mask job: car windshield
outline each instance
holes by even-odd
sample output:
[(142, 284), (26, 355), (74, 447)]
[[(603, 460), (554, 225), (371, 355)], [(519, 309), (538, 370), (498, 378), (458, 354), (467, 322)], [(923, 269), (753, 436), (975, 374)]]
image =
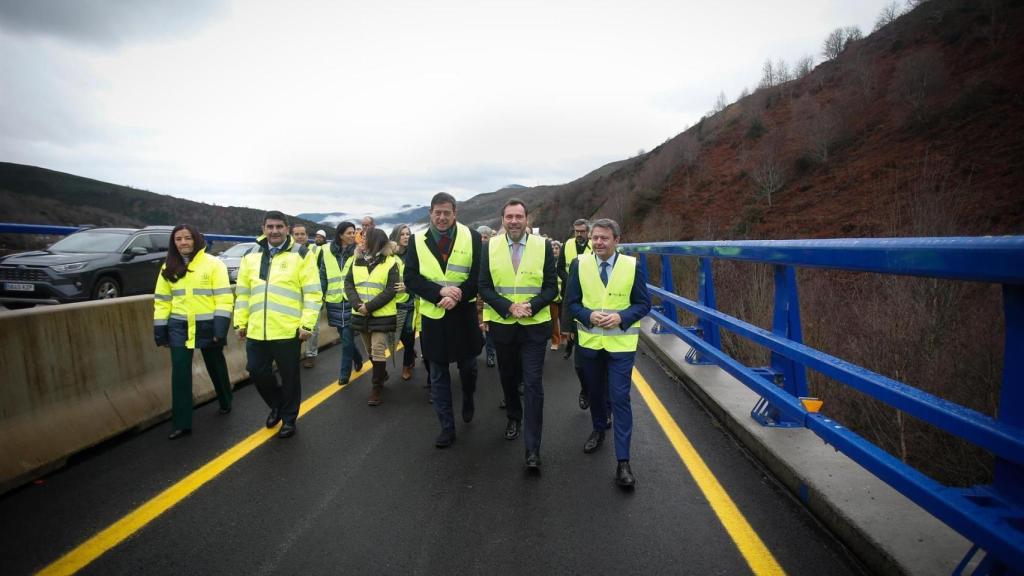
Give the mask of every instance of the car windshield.
[(115, 253), (130, 233), (107, 231), (86, 231), (73, 234), (53, 244), (48, 250), (52, 252), (73, 253)]
[(241, 243), (235, 245), (221, 253), (222, 257), (238, 258), (243, 256), (254, 247), (254, 243)]

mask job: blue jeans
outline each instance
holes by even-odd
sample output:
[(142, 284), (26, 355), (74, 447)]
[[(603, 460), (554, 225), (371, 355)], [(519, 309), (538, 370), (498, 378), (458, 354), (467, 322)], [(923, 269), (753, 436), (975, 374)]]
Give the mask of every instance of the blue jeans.
[[(432, 403), (441, 426), (442, 430), (454, 430), (455, 423), (452, 405), (451, 377), (448, 363), (443, 364), (425, 359), (425, 363), (429, 363), (429, 373)], [(468, 400), (472, 401), (476, 386), (477, 374), (477, 356), (472, 356), (457, 362), (462, 388), (463, 404)]]
[(363, 360), (355, 342), (353, 330), (351, 324), (348, 324), (342, 328), (338, 328), (342, 349), (339, 376), (339, 383), (346, 384), (350, 381), (353, 363), (363, 364)]

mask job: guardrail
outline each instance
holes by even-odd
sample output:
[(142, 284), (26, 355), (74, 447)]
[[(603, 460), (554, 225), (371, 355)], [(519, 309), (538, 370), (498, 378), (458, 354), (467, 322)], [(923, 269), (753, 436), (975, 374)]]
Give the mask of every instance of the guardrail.
[[(662, 309), (650, 312), (663, 330), (677, 335), (696, 352), (687, 362), (716, 364), (762, 397), (751, 415), (765, 426), (801, 426), (809, 429), (975, 544), (955, 572), (960, 574), (980, 549), (986, 552), (975, 573), (1018, 573), (1024, 565), (1024, 236), (1001, 237), (687, 242), (670, 242), (620, 245), (621, 252), (641, 256), (638, 261), (646, 273), (648, 255), (661, 257), (662, 287), (648, 284), (653, 296), (661, 298)], [(1006, 327), (1003, 376), (998, 415), (996, 419), (809, 347), (802, 342), (796, 267), (809, 267), (997, 283), (1002, 284)], [(807, 398), (806, 369), (820, 373), (991, 452), (996, 457), (993, 484), (964, 489), (945, 486), (894, 457), (836, 421), (817, 413), (818, 399)], [(774, 265), (775, 295), (772, 330), (766, 330), (716, 310), (712, 265), (714, 260), (735, 260)], [(720, 329), (726, 329), (771, 351), (771, 365), (767, 368), (747, 367), (721, 350)], [(697, 302), (674, 293), (671, 266), (672, 256), (694, 257), (699, 260)], [(678, 323), (677, 306), (698, 318), (697, 326), (683, 326)]]

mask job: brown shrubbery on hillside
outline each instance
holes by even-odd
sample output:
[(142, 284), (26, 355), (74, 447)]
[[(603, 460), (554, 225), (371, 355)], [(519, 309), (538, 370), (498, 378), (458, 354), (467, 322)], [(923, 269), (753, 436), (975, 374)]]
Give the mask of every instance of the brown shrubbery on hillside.
[[(864, 38), (853, 28), (839, 28), (823, 47), (829, 59), (810, 72), (793, 74), (785, 63), (769, 59), (762, 70), (761, 88), (730, 105), (719, 105), (696, 125), (648, 153), (617, 163), (566, 185), (515, 191), (529, 200), (535, 224), (555, 236), (567, 236), (574, 218), (609, 216), (623, 224), (627, 241), (817, 238), (1018, 234), (1024, 232), (1024, 67), (1024, 3), (1016, 1), (929, 0), (901, 17), (897, 8), (881, 14), (874, 33)], [(999, 286), (995, 286), (806, 269), (799, 274), (805, 339), (809, 345), (992, 416), (997, 411), (1002, 361), (1003, 321)], [(825, 411), (894, 454), (947, 483), (968, 484), (987, 480), (990, 456), (841, 385), (812, 374), (812, 391), (825, 399)], [(773, 289), (771, 269), (766, 266), (724, 262), (716, 264), (715, 279), (720, 309), (770, 329)], [(750, 365), (766, 365), (766, 352), (729, 335), (723, 339), (728, 351)], [(683, 295), (695, 296), (695, 263), (675, 259), (676, 286)], [(495, 193), (492, 217), (508, 194)]]

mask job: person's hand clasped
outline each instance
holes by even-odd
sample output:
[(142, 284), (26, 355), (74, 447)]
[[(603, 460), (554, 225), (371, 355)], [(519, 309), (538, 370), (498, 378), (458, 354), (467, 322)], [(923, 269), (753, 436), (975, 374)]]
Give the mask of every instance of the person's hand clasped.
[(438, 302), (438, 306), (446, 310), (452, 310), (458, 303), (458, 301), (449, 296), (445, 296)]
[(621, 324), (621, 318), (619, 314), (615, 312), (604, 314), (602, 319), (598, 326), (607, 329), (615, 328)]
[(440, 293), (443, 297), (447, 297), (452, 299), (457, 304), (462, 298), (462, 292), (460, 288), (452, 286), (446, 286), (441, 288)]

